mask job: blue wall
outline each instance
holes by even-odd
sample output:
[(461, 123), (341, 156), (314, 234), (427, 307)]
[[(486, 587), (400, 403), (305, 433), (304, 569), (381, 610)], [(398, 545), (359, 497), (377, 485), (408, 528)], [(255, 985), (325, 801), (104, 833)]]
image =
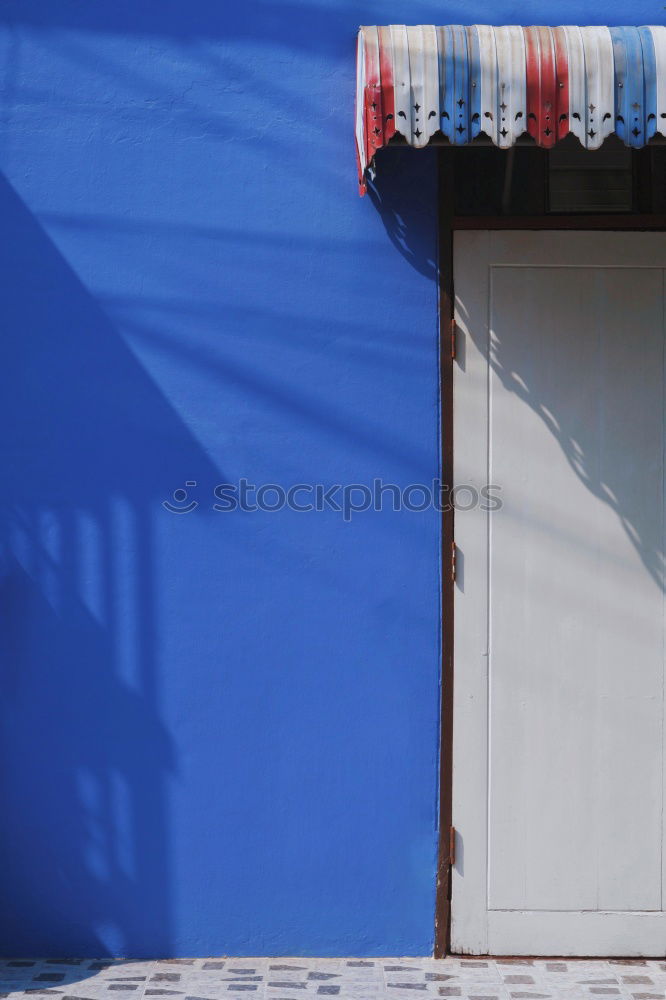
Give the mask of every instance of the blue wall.
[[(5, 0), (0, 18), (1, 292), (3, 520), (0, 607), (0, 952), (17, 955), (388, 954), (428, 954), (433, 945), (438, 729), (438, 519), (436, 513), (363, 513), (346, 525), (339, 513), (215, 513), (214, 485), (246, 477), (254, 483), (428, 482), (438, 470), (434, 155), (407, 151), (384, 159), (378, 199), (357, 199), (352, 134), (354, 35), (359, 22), (659, 22), (661, 4), (580, 4), (302, 1), (284, 2)], [(171, 515), (161, 505), (187, 479), (198, 509)]]

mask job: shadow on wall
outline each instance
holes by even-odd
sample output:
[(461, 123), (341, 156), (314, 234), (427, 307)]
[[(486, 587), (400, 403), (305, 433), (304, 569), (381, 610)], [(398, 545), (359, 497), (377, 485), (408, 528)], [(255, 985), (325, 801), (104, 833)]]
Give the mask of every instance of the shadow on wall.
[[(331, 52), (358, 24), (395, 23), (401, 16), (409, 23), (487, 23), (489, 7), (482, 3), (458, 5), (443, 9), (440, 0), (419, 0), (418, 8), (412, 15), (404, 5), (388, 6), (376, 3), (360, 4), (356, 2), (275, 3), (270, 0), (255, 0), (250, 4), (231, 8), (228, 4), (212, 5), (209, 0), (192, 0), (186, 5), (176, 2), (163, 2), (158, 18), (151, 7), (133, 4), (130, 0), (121, 0), (111, 5), (61, 5), (45, 0), (26, 5), (17, 0), (9, 0), (3, 6), (3, 19), (8, 23), (34, 24), (38, 26), (72, 27), (114, 33), (157, 34), (185, 39), (204, 37), (242, 40), (246, 38), (273, 41), (283, 33), (285, 21), (290, 23), (290, 41), (293, 46), (311, 52), (313, 45)], [(504, 3), (493, 23), (518, 24), (526, 21), (525, 3)], [(581, 0), (561, 0), (558, 10), (558, 24), (581, 23)], [(604, 24), (608, 22), (608, 7), (585, 11), (586, 24)], [(636, 11), (637, 23), (650, 23), (654, 8), (646, 6), (644, 12)]]
[[(168, 783), (179, 769), (174, 747), (161, 717), (158, 629), (154, 614), (156, 567), (151, 537), (153, 515), (168, 492), (155, 489), (181, 481), (183, 468), (198, 468), (203, 481), (223, 479), (47, 235), (5, 179), (1, 179), (0, 204), (4, 234), (0, 254), (5, 290), (0, 300), (0, 320), (4, 341), (0, 396), (5, 485), (3, 497), (0, 578), (0, 799), (12, 823), (0, 825), (0, 857), (12, 860), (0, 866), (0, 940), (3, 954), (16, 956), (53, 953), (49, 927), (79, 955), (135, 954), (137, 940), (149, 955), (174, 954), (169, 846)], [(437, 264), (432, 258), (432, 204), (431, 155), (400, 150), (371, 193), (391, 240), (421, 274), (433, 279)]]
[(123, 953), (133, 940), (151, 941), (154, 954), (170, 954), (171, 917), (167, 845), (166, 782), (178, 765), (161, 719), (153, 608), (154, 570), (148, 514), (160, 504), (155, 491), (185, 454), (205, 470), (208, 460), (54, 246), (6, 182), (1, 181), (0, 204), (4, 233), (0, 254), (4, 285), (0, 308), (3, 348), (0, 400), (4, 468), (0, 651), (0, 802), (11, 823), (0, 824), (0, 939), (4, 953), (15, 954), (29, 942), (32, 953), (50, 953), (44, 928), (53, 927), (83, 955)]
[[(11, 821), (0, 828), (0, 952), (7, 954), (180, 955), (207, 921), (207, 942), (235, 933), (248, 949), (263, 940), (279, 954), (283, 941), (305, 939), (304, 949), (354, 938), (379, 951), (388, 937), (427, 947), (433, 923), (428, 909), (434, 888), (433, 824), (422, 800), (434, 801), (435, 769), (421, 768), (420, 789), (396, 808), (388, 793), (397, 778), (379, 755), (363, 768), (353, 739), (340, 751), (337, 711), (363, 747), (370, 731), (384, 732), (405, 685), (396, 665), (375, 711), (376, 680), (371, 671), (333, 680), (339, 692), (327, 725), (312, 709), (300, 720), (289, 698), (302, 684), (296, 670), (288, 685), (258, 669), (250, 681), (265, 688), (255, 704), (241, 655), (233, 663), (215, 706), (230, 701), (229, 715), (209, 715), (210, 737), (190, 752), (171, 710), (179, 655), (164, 652), (167, 627), (157, 619), (159, 571), (179, 546), (153, 539), (155, 511), (186, 469), (208, 484), (225, 480), (41, 226), (7, 183), (0, 181), (3, 278), (0, 317), (4, 343), (0, 399), (5, 480), (0, 542), (0, 803)], [(51, 96), (47, 82), (33, 79), (21, 32), (7, 36), (8, 71), (3, 103), (20, 156), (23, 107), (45, 114), (44, 138), (29, 135), (25, 154), (49, 156), (56, 118), (74, 123), (56, 170), (27, 188), (56, 234), (77, 226), (90, 226), (86, 280), (104, 287), (109, 273), (96, 275), (95, 241), (107, 244), (98, 266), (109, 268), (128, 245), (115, 232), (139, 231), (143, 252), (156, 250), (144, 283), (125, 277), (143, 258), (126, 254), (104, 302), (148, 350), (174, 352), (184, 361), (181, 388), (197, 369), (228, 385), (221, 398), (246, 405), (234, 427), (260, 427), (260, 419), (287, 416), (261, 448), (280, 450), (280, 434), (342, 441), (336, 461), (347, 443), (394, 468), (419, 471), (434, 464), (434, 448), (364, 408), (363, 392), (338, 400), (333, 377), (326, 393), (284, 373), (289, 349), (326, 375), (328, 349), (342, 374), (357, 356), (361, 376), (425, 353), (423, 340), (359, 316), (355, 302), (375, 302), (367, 240), (343, 231), (331, 245), (326, 225), (316, 237), (306, 226), (285, 254), (284, 215), (270, 216), (266, 234), (226, 215), (223, 187), (210, 224), (194, 234), (201, 244), (234, 239), (239, 254), (208, 251), (190, 259), (174, 241), (200, 204), (196, 197), (170, 201), (175, 182), (219, 183), (218, 148), (197, 143), (210, 132), (235, 139), (247, 125), (244, 73), (260, 94), (264, 64), (229, 50), (238, 38), (271, 40), (286, 66), (287, 39), (297, 56), (338, 52), (352, 99), (353, 36), (358, 16), (354, 6), (257, 4), (238, 13), (195, 0), (193, 7), (163, 3), (157, 19), (124, 2), (102, 10), (71, 2), (59, 11), (41, 0), (30, 8), (11, 2), (3, 10), (4, 23), (78, 29), (55, 33), (54, 51), (71, 73), (75, 91)], [(434, 279), (432, 155), (404, 150), (377, 181), (376, 203), (390, 238), (420, 274)], [(117, 65), (95, 38), (103, 31), (197, 39), (178, 69), (186, 83), (173, 111), (176, 58), (151, 50), (168, 65), (151, 76), (132, 47)], [(215, 763), (236, 768), (229, 789), (216, 789), (215, 808), (194, 819), (187, 807), (196, 795), (169, 794), (177, 779), (189, 789), (206, 747), (215, 747)], [(329, 255), (328, 301), (351, 288), (348, 306), (328, 316), (325, 330), (312, 330), (316, 296), (295, 307), (308, 279), (291, 277), (317, 256), (321, 244)], [(275, 624), (285, 600), (275, 600), (246, 656), (265, 649), (275, 632), (277, 649), (304, 670), (320, 636)], [(206, 860), (234, 843), (235, 829), (210, 848), (228, 815), (264, 819), (261, 789), (280, 807), (268, 836), (255, 822), (245, 846), (226, 855), (209, 890)], [(285, 301), (275, 311), (285, 336), (281, 343), (272, 335), (250, 278), (257, 267), (254, 240)], [(312, 581), (324, 578), (328, 534), (297, 547), (288, 538), (266, 577), (279, 579), (279, 559), (313, 563)], [(376, 802), (392, 815), (385, 845), (361, 847), (355, 861), (363, 876), (340, 886), (339, 872), (353, 872), (343, 848), (377, 826)], [(271, 78), (271, 94), (298, 124), (310, 107), (285, 69), (286, 86)], [(351, 619), (324, 658), (362, 648), (373, 639), (372, 625)], [(96, 130), (101, 116), (109, 130), (92, 149), (90, 174), (66, 175), (88, 126)], [(222, 307), (244, 336), (225, 350), (209, 350)], [(328, 629), (351, 607), (343, 544), (339, 582), (330, 585), (341, 611), (323, 619)], [(144, 137), (132, 116), (144, 122), (147, 104), (165, 128), (156, 146), (123, 140)], [(281, 148), (263, 116), (259, 142), (242, 147), (249, 161)], [(433, 647), (432, 692), (436, 694), (436, 610), (415, 625)], [(434, 760), (435, 709), (432, 728), (403, 758)], [(207, 96), (209, 79), (230, 91), (198, 103), (189, 86), (190, 65)], [(308, 678), (303, 705), (315, 707), (330, 688), (327, 678)], [(380, 751), (399, 769), (411, 732), (396, 730), (396, 741)], [(206, 297), (200, 289), (220, 282), (220, 263), (226, 263), (240, 285)], [(238, 733), (276, 757), (260, 773)], [(185, 884), (183, 855), (203, 846), (194, 885)], [(275, 160), (275, 174), (300, 163), (295, 147)], [(348, 186), (350, 205), (354, 195), (352, 123), (349, 119)], [(436, 321), (431, 285), (417, 280), (432, 317), (433, 346)], [(213, 650), (241, 650), (242, 624), (233, 623), (238, 643), (210, 642)], [(312, 828), (304, 827), (297, 806), (312, 797)], [(206, 49), (205, 41), (219, 33), (230, 46)], [(424, 829), (426, 847), (415, 861), (414, 840)], [(260, 805), (245, 807), (245, 787), (251, 786)], [(257, 365), (251, 345), (272, 347)], [(83, 176), (95, 197), (76, 197)], [(418, 403), (434, 421), (434, 368), (431, 403)], [(238, 728), (227, 738), (223, 721), (234, 716)], [(107, 108), (99, 93), (123, 91)], [(277, 919), (267, 913), (273, 898), (282, 902)], [(390, 301), (412, 294), (390, 285)], [(266, 565), (252, 550), (244, 566)], [(396, 617), (372, 606), (378, 623)], [(387, 540), (398, 546), (405, 522)], [(376, 901), (376, 884), (394, 910)], [(334, 762), (329, 783), (318, 773)], [(163, 296), (173, 266), (173, 294)], [(404, 615), (404, 596), (398, 591), (394, 601)], [(90, 28), (91, 44), (77, 35)]]
[[(646, 505), (644, 492), (634, 487), (640, 476), (640, 466), (633, 480), (625, 474), (635, 452), (635, 437), (641, 433), (620, 407), (605, 414), (609, 439), (600, 458), (600, 429), (595, 417), (581, 420), (581, 407), (563, 406), (556, 395), (549, 364), (533, 365), (514, 351), (511, 336), (505, 336), (501, 328), (502, 318), (497, 317), (490, 362), (494, 372), (506, 390), (516, 395), (537, 414), (557, 441), (576, 476), (604, 504), (613, 510), (651, 577), (661, 589), (666, 588), (666, 556), (658, 522)], [(368, 194), (380, 215), (392, 243), (417, 270), (434, 280), (437, 274), (437, 263), (429, 258), (422, 239), (424, 217), (438, 208), (431, 200), (429, 188), (422, 189), (413, 159), (438, 154), (434, 149), (419, 151), (401, 147), (382, 149), (377, 156), (377, 177), (368, 185)], [(597, 358), (589, 370), (589, 389), (594, 394), (595, 379), (599, 377), (599, 362)], [(462, 344), (458, 364), (464, 364)], [(480, 349), (485, 351), (485, 344), (478, 342)], [(566, 290), (560, 300), (566, 301)], [(465, 312), (464, 302), (458, 305)]]
[(437, 277), (437, 262), (432, 256), (432, 215), (438, 211), (437, 201), (433, 199), (432, 175), (436, 168), (437, 151), (434, 147), (421, 150), (398, 146), (380, 150), (376, 157), (377, 168), (375, 178), (368, 183), (367, 194), (380, 216), (389, 238), (395, 247), (418, 272), (434, 281)]

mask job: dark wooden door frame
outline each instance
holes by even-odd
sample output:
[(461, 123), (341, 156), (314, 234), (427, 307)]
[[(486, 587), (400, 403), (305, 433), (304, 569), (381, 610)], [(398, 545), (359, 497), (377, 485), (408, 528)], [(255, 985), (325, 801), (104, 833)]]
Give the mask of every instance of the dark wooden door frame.
[[(666, 214), (588, 215), (561, 215), (549, 214), (518, 216), (498, 215), (456, 216), (454, 164), (449, 150), (444, 148), (439, 151), (438, 208), (438, 275), (440, 348), (441, 480), (444, 489), (453, 487), (453, 377), (455, 334), (454, 330), (453, 241), (455, 231), (468, 229), (517, 230), (549, 230), (666, 231)], [(453, 827), (452, 802), (453, 767), (454, 601), (453, 553), (454, 549), (454, 512), (452, 508), (442, 512), (441, 535), (442, 542), (441, 645), (439, 800), (439, 839), (436, 892), (434, 957), (443, 959), (450, 951), (451, 900), (451, 873), (455, 852), (455, 832)]]
[[(440, 622), (441, 635), (440, 726), (439, 796), (439, 838), (436, 897), (434, 954), (436, 958), (444, 957), (449, 951), (452, 850), (453, 846), (452, 825), (453, 676), (453, 621), (454, 587), (453, 572), (446, 572), (452, 565), (454, 537), (454, 513), (452, 506), (450, 510), (442, 510), (441, 546), (442, 584)], [(453, 321), (453, 237), (454, 181), (452, 160), (443, 150), (439, 155), (438, 214), (438, 253), (440, 360), (441, 484), (450, 488), (453, 484), (453, 351), (454, 336)]]

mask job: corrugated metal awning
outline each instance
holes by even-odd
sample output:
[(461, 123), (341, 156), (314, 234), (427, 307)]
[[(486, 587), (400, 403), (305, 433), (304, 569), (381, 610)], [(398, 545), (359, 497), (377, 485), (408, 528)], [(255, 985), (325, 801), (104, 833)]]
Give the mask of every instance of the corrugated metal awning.
[(453, 145), (468, 144), (483, 132), (499, 148), (511, 147), (522, 134), (527, 132), (538, 145), (548, 148), (571, 131), (587, 149), (597, 149), (613, 131), (630, 147), (642, 147), (657, 133), (666, 136), (666, 26), (620, 27), (561, 27), (392, 25), (360, 28), (358, 42), (356, 114), (356, 139), (361, 193), (376, 151), (398, 133), (412, 146), (423, 147), (440, 132)]

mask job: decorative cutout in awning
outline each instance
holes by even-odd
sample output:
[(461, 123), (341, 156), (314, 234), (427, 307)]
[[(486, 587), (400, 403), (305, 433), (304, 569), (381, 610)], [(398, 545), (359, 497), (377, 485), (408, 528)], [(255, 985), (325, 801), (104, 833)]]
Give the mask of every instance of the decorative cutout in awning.
[(365, 191), (366, 171), (372, 172), (374, 154), (399, 133), (411, 146), (424, 147), (437, 134), (455, 145), (468, 144), (483, 133), (497, 146), (508, 149), (525, 132), (540, 146), (548, 148), (571, 131), (587, 149), (597, 149), (609, 134), (614, 133), (630, 147), (641, 147), (658, 133), (666, 137), (666, 26), (618, 27), (561, 27), (392, 25), (360, 28), (358, 42), (356, 113), (356, 138), (361, 194)]

